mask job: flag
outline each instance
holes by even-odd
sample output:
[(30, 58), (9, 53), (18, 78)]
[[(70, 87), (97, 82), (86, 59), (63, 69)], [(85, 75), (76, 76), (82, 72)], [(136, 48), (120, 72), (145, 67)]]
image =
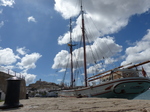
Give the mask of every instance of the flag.
[(142, 66), (142, 73), (145, 78), (147, 76), (146, 72)]

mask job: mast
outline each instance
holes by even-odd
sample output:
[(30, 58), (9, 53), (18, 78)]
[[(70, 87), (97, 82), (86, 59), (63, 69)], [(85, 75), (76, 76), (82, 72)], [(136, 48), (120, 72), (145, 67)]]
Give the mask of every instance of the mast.
[(67, 45), (70, 46), (70, 50), (71, 58), (71, 86), (73, 89), (73, 82), (74, 84), (73, 75), (73, 67), (72, 54), (72, 47), (73, 49), (72, 40), (72, 22), (70, 17), (70, 44)]
[(83, 43), (84, 57), (84, 74), (85, 78), (84, 76), (85, 80), (85, 87), (87, 87), (87, 73), (86, 60), (86, 49), (85, 36), (85, 32), (84, 19), (84, 12), (82, 8), (82, 0), (81, 1), (81, 8), (82, 22), (82, 33)]

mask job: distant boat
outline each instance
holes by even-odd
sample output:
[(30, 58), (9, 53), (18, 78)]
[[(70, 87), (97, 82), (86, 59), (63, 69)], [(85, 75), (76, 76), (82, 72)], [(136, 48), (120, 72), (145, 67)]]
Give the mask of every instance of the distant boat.
[[(87, 66), (86, 59), (86, 48), (85, 35), (84, 16), (82, 6), (81, 4), (81, 8), (82, 26), (82, 38), (83, 42), (84, 66), (84, 82), (85, 86), (79, 88), (74, 86), (74, 82), (75, 82), (73, 74), (73, 70), (72, 51), (72, 47), (74, 46), (72, 43), (72, 39), (70, 36), (70, 42), (68, 45), (70, 46), (71, 62), (71, 83), (69, 88), (61, 90), (58, 92), (58, 96), (65, 97), (92, 97), (111, 98), (123, 98), (132, 99), (144, 92), (148, 90), (150, 87), (150, 80), (146, 74), (143, 67), (142, 70), (140, 70), (134, 69), (137, 67), (145, 64), (150, 62), (150, 61), (146, 61), (138, 64), (132, 65), (128, 64), (123, 66), (120, 66), (116, 68), (98, 74), (88, 78), (87, 75), (87, 71), (86, 64)], [(100, 83), (96, 85), (97, 84), (94, 84), (91, 86), (88, 85), (88, 83), (96, 81), (96, 80), (100, 80)], [(141, 71), (143, 74), (143, 76), (140, 75)], [(70, 30), (70, 34), (71, 36), (71, 32)]]

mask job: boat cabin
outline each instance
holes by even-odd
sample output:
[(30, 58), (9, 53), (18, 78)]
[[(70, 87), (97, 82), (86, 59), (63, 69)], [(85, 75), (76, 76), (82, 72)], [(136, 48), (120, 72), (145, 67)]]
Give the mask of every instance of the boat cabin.
[(103, 82), (112, 80), (124, 78), (131, 77), (139, 77), (139, 74), (137, 70), (133, 69), (116, 69), (118, 70), (111, 71), (110, 74), (105, 75), (101, 77), (101, 81)]

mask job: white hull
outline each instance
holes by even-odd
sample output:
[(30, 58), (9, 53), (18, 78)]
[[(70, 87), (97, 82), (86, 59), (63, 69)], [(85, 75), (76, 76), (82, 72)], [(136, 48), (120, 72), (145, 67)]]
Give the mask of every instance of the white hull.
[(132, 99), (142, 93), (148, 90), (150, 86), (150, 80), (149, 78), (139, 77), (132, 77), (130, 78), (126, 78), (109, 81), (95, 86), (86, 87), (77, 89), (67, 90), (63, 90), (59, 91), (58, 95), (64, 97), (95, 97), (112, 98), (123, 98)]

